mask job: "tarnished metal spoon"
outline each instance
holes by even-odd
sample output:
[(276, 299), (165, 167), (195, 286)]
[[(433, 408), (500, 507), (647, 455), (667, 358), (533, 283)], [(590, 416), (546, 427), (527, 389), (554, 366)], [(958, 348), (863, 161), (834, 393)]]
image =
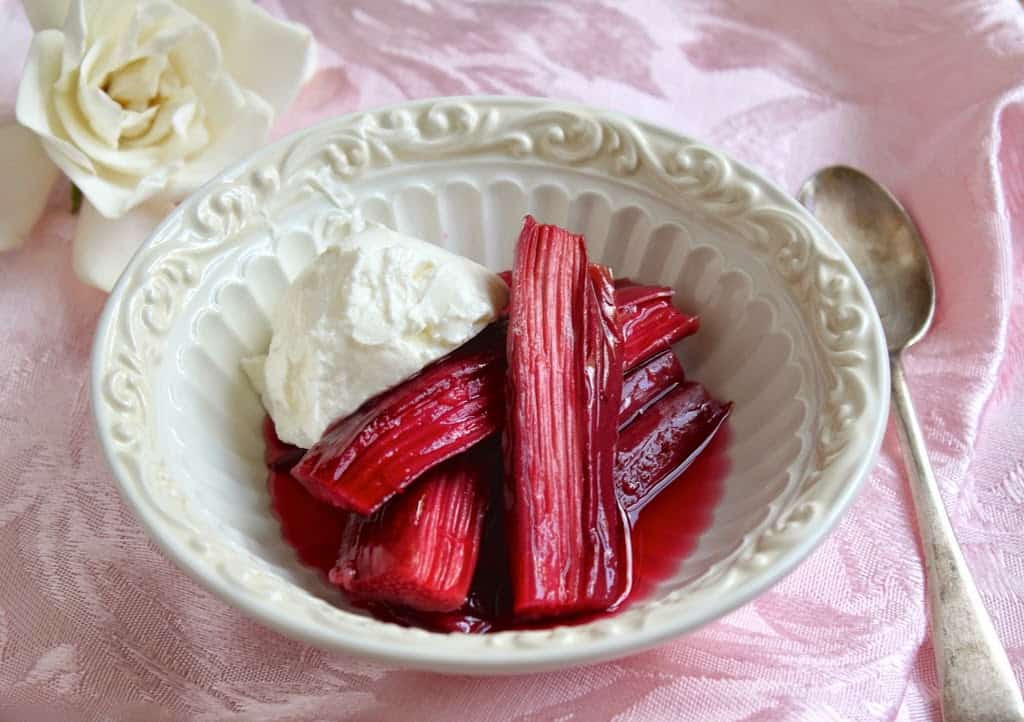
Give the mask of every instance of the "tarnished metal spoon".
[(842, 165), (819, 170), (803, 184), (798, 197), (845, 250), (867, 284), (883, 324), (890, 355), (892, 396), (925, 558), (927, 583), (930, 593), (931, 628), (941, 690), (941, 705), (945, 722), (1007, 722), (1024, 720), (1024, 703), (1007, 657), (980, 598), (947, 517), (927, 455), (901, 363), (902, 351), (922, 338), (931, 324), (935, 303), (935, 286), (928, 256), (916, 226), (899, 202), (884, 188), (862, 172)]

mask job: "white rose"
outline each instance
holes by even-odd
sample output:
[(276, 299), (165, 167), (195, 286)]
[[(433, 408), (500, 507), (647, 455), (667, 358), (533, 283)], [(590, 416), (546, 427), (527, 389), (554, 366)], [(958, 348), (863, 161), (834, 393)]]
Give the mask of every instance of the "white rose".
[[(86, 196), (74, 241), (75, 268), (84, 281), (109, 290), (146, 234), (176, 201), (264, 142), (275, 115), (288, 105), (313, 66), (314, 41), (306, 28), (277, 20), (247, 0), (22, 0), (35, 32), (19, 90), (16, 113), (20, 124), (37, 135), (46, 154)], [(13, 155), (3, 144), (4, 134), (0, 132), (0, 160)], [(44, 180), (48, 171), (40, 169), (27, 174)]]

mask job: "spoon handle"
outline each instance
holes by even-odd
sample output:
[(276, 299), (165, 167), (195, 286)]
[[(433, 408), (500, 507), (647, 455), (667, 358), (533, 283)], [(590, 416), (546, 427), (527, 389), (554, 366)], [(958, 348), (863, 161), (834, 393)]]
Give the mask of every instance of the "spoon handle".
[(951, 527), (927, 456), (927, 452), (911, 399), (899, 355), (891, 355), (892, 400), (897, 413), (897, 426), (904, 453), (925, 558), (927, 582), (930, 593), (931, 628), (941, 691), (941, 708), (945, 722), (1015, 722), (1024, 719), (1024, 703), (1008, 659), (981, 600)]

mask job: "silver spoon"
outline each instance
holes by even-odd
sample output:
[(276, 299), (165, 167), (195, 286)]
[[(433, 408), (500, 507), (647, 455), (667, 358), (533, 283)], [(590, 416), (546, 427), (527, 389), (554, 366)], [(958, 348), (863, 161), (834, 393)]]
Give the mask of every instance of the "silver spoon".
[(803, 184), (798, 197), (846, 251), (867, 285), (883, 324), (890, 355), (892, 395), (900, 441), (907, 459), (907, 469), (925, 557), (927, 582), (930, 592), (931, 627), (939, 677), (943, 718), (948, 722), (1010, 722), (1024, 719), (1024, 703), (1007, 657), (980, 598), (947, 517), (913, 407), (901, 361), (902, 351), (922, 338), (930, 326), (935, 306), (935, 285), (927, 253), (916, 226), (899, 202), (884, 188), (862, 172), (842, 165), (819, 170)]

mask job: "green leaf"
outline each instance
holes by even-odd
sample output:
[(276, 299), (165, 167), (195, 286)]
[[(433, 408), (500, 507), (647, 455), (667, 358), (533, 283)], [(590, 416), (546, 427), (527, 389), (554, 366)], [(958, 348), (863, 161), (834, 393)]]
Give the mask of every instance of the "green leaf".
[(81, 208), (83, 201), (83, 192), (74, 184), (72, 184), (70, 197), (71, 203), (71, 211), (72, 215), (77, 215)]

